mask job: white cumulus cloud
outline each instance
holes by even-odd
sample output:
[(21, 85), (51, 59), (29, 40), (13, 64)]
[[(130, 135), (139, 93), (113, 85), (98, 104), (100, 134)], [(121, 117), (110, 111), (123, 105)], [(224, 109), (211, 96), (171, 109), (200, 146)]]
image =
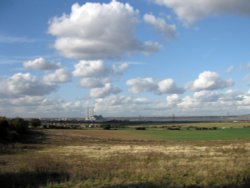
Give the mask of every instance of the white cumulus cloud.
[(121, 92), (121, 89), (117, 87), (112, 86), (112, 84), (110, 83), (106, 83), (103, 87), (99, 88), (94, 88), (90, 90), (90, 96), (96, 98), (103, 98), (112, 94), (117, 94)]
[(126, 63), (122, 63), (120, 64), (117, 66), (118, 65), (113, 65), (112, 70), (112, 72), (116, 75), (120, 75), (124, 73), (127, 69), (128, 68), (128, 64)]
[(90, 61), (81, 60), (78, 64), (75, 65), (75, 69), (73, 73), (74, 76), (81, 77), (104, 77), (108, 75), (109, 75), (111, 70), (105, 65), (103, 61), (100, 60)]
[(246, 105), (249, 98), (248, 95), (238, 91), (227, 90), (227, 91), (220, 90), (212, 91), (208, 91), (204, 90), (202, 91), (198, 91), (193, 93), (193, 95), (188, 95), (181, 98), (180, 97), (176, 95), (172, 95), (167, 97), (167, 101), (168, 107), (176, 112), (181, 113), (189, 114), (212, 115), (216, 115), (220, 114), (225, 116), (227, 112), (230, 111), (235, 114), (238, 114), (243, 112), (244, 105)]
[(150, 14), (145, 14), (143, 18), (145, 22), (151, 25), (166, 38), (171, 38), (175, 37), (176, 33), (176, 26), (174, 25), (167, 24), (166, 22), (163, 18), (155, 17), (154, 15)]
[(128, 67), (128, 64), (126, 63), (119, 64), (117, 65), (109, 66), (106, 64), (101, 60), (92, 60), (90, 61), (82, 60), (77, 64), (75, 66), (75, 70), (73, 71), (73, 75), (77, 77), (85, 77), (83, 78), (90, 77), (101, 78), (109, 76), (116, 76), (121, 75), (125, 72)]
[(162, 94), (167, 94), (165, 93), (174, 94), (180, 94), (184, 92), (185, 90), (182, 88), (177, 87), (174, 80), (172, 79), (167, 79), (160, 81), (158, 84), (158, 91)]
[(157, 115), (162, 114), (163, 110), (166, 110), (166, 106), (164, 102), (154, 100), (154, 101), (151, 100), (147, 98), (141, 97), (122, 96), (118, 95), (115, 95), (111, 96), (107, 96), (109, 97), (99, 99), (99, 98), (95, 100), (95, 111), (98, 113), (103, 114), (106, 116), (120, 116), (120, 114), (123, 114), (123, 116), (131, 116), (135, 117), (136, 116), (143, 115), (147, 116), (149, 114), (153, 115)]
[(132, 6), (127, 3), (123, 3), (113, 0), (109, 3), (94, 3), (90, 2), (80, 5), (77, 3), (72, 5), (71, 12), (70, 14), (65, 14), (60, 17), (56, 17), (50, 20), (49, 33), (57, 38), (56, 39), (54, 46), (60, 53), (66, 57), (70, 58), (90, 60), (101, 59), (119, 58), (124, 55), (139, 51), (144, 52), (150, 52), (158, 50), (159, 45), (157, 43), (149, 42), (142, 42), (137, 40), (134, 35), (134, 28), (139, 18), (139, 11), (134, 9)]
[(64, 83), (70, 81), (71, 77), (71, 74), (64, 69), (63, 68), (59, 68), (61, 69), (58, 69), (53, 73), (48, 74), (44, 76), (43, 81), (44, 79), (45, 83), (53, 84), (58, 83)]
[(150, 92), (152, 92), (156, 94), (180, 94), (184, 92), (185, 90), (182, 88), (177, 87), (175, 82), (174, 80), (170, 78), (162, 80), (158, 82), (157, 82), (150, 77), (145, 77), (147, 78), (136, 78), (128, 80), (127, 80), (126, 84), (129, 86), (129, 90), (133, 93), (137, 94), (145, 91)]
[[(80, 83), (81, 87), (93, 89), (96, 88), (96, 90), (91, 90), (91, 96), (95, 96), (96, 95), (92, 93), (95, 91), (98, 93), (103, 92), (108, 90), (111, 91), (115, 91), (114, 90), (110, 88), (113, 79), (123, 74), (126, 70), (129, 64), (125, 63), (119, 64), (117, 65), (109, 66), (106, 64), (101, 60), (93, 60), (87, 61), (83, 60), (76, 64), (75, 66), (75, 70), (73, 71), (73, 75), (81, 78)], [(97, 97), (100, 94), (96, 94)], [(110, 92), (113, 93), (115, 92)]]
[(172, 107), (176, 106), (180, 101), (180, 99), (178, 95), (177, 94), (173, 94), (171, 95), (170, 95), (166, 97), (167, 105), (167, 106)]
[(1, 94), (4, 96), (11, 97), (30, 96), (40, 96), (48, 94), (55, 90), (58, 87), (55, 85), (51, 85), (39, 80), (38, 78), (28, 73), (17, 73), (12, 76), (8, 78), (0, 80), (0, 96)]
[(53, 63), (45, 60), (44, 58), (40, 57), (33, 60), (30, 60), (23, 63), (24, 68), (28, 69), (43, 70), (54, 70), (60, 68), (61, 65), (58, 63)]
[(216, 91), (209, 91), (203, 90), (201, 91), (195, 92), (193, 95), (194, 99), (201, 102), (215, 102), (219, 100), (222, 96), (220, 95), (222, 94)]
[(157, 90), (157, 85), (153, 79), (149, 77), (145, 78), (136, 78), (128, 80), (127, 80), (126, 84), (129, 86), (129, 90), (133, 93), (138, 94), (136, 93), (140, 93), (144, 91), (153, 91)]
[(218, 73), (209, 71), (205, 71), (199, 74), (198, 78), (188, 85), (188, 89), (189, 89), (192, 91), (211, 90), (215, 90), (227, 88), (232, 86), (233, 85), (233, 81), (231, 80), (225, 80), (220, 77)]
[(182, 22), (186, 25), (190, 25), (194, 22), (205, 17), (210, 16), (214, 16), (224, 14), (248, 15), (250, 15), (250, 1), (246, 0), (154, 0), (157, 4), (166, 6), (167, 7), (171, 8)]
[(104, 87), (105, 83), (109, 83), (110, 81), (109, 79), (105, 79), (104, 77), (104, 79), (96, 78), (89, 77), (87, 78), (82, 78), (80, 82), (80, 84), (82, 87), (89, 88), (97, 88)]

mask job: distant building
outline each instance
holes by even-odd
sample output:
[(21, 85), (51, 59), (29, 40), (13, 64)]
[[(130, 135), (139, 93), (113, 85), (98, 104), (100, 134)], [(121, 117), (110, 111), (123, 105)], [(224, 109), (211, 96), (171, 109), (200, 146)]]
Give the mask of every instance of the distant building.
[(95, 117), (94, 119), (94, 107), (92, 106), (87, 106), (86, 109), (86, 115), (85, 120), (88, 121), (94, 121)]
[(101, 121), (105, 120), (102, 115), (94, 115), (92, 116), (88, 116), (84, 119), (87, 121)]
[(86, 115), (85, 120), (88, 121), (103, 121), (104, 119), (102, 115), (95, 115), (94, 112), (94, 107), (92, 106), (87, 106), (86, 111)]

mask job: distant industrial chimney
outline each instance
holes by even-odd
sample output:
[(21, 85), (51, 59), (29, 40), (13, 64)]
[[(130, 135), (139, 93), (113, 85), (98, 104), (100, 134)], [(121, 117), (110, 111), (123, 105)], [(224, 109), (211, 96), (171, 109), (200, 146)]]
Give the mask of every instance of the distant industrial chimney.
[(95, 120), (94, 115), (94, 106), (91, 106), (87, 105), (86, 108), (86, 115), (85, 120), (87, 121), (91, 121)]

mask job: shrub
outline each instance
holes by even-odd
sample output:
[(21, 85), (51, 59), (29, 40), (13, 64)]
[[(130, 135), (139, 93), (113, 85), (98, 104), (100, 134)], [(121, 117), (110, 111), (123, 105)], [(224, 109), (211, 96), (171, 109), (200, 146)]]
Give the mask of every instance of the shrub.
[(9, 142), (20, 140), (20, 138), (24, 138), (25, 137), (21, 137), (26, 134), (28, 130), (28, 122), (21, 118), (8, 119), (3, 117), (0, 117), (0, 138), (1, 142), (6, 142), (11, 141)]
[(169, 130), (181, 130), (181, 127), (173, 126), (169, 127), (166, 128)]
[(109, 124), (104, 124), (100, 126), (105, 130), (110, 130), (111, 129), (111, 125)]
[(7, 136), (7, 140), (12, 141), (14, 141), (18, 138), (19, 134), (14, 130), (10, 130), (12, 131), (9, 131)]
[(40, 127), (41, 126), (41, 122), (40, 119), (33, 118), (35, 119), (31, 119), (29, 123), (31, 125), (29, 126), (36, 127)]
[(1, 119), (0, 120), (0, 137), (1, 139), (5, 139), (7, 137), (9, 129), (9, 124), (7, 120)]
[(21, 118), (15, 118), (11, 120), (10, 121), (10, 128), (20, 134), (23, 134), (27, 132), (28, 128), (28, 122)]
[(146, 130), (146, 128), (144, 127), (136, 127), (136, 130)]

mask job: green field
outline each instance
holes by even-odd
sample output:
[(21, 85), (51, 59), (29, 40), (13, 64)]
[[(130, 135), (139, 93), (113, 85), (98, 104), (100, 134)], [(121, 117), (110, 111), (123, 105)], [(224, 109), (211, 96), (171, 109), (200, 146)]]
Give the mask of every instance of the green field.
[(133, 134), (138, 134), (138, 136), (143, 137), (146, 139), (159, 140), (177, 140), (175, 141), (182, 140), (189, 140), (193, 141), (198, 140), (202, 141), (202, 140), (206, 141), (211, 140), (239, 140), (246, 139), (250, 140), (250, 128), (230, 128), (215, 130), (185, 130), (187, 129), (181, 130), (176, 130), (156, 129), (151, 128), (143, 131), (135, 130), (128, 130)]

